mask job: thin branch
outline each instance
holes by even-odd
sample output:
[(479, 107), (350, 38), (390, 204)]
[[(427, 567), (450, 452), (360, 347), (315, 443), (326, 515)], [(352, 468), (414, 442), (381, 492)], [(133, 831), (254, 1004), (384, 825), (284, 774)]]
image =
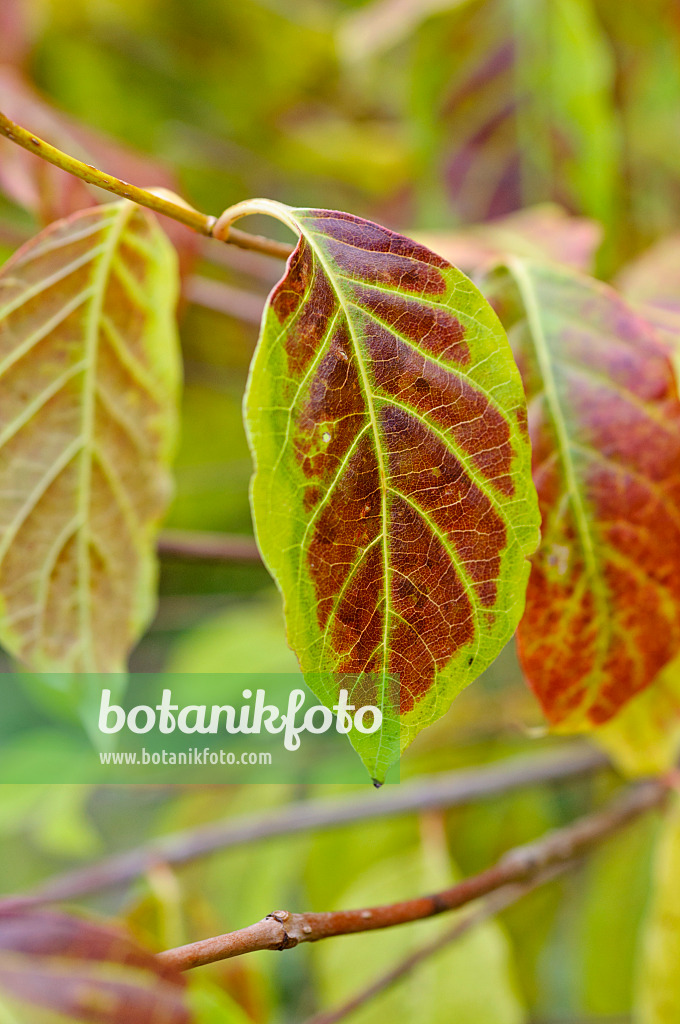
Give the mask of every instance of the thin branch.
[(293, 913), (285, 910), (275, 911), (257, 923), (237, 931), (199, 941), (158, 954), (159, 961), (178, 970), (185, 970), (260, 950), (285, 950), (306, 942), (313, 942), (337, 936), (387, 928), (424, 919), (459, 908), (511, 884), (529, 882), (548, 869), (575, 859), (647, 811), (660, 806), (668, 790), (661, 781), (650, 781), (627, 789), (602, 810), (586, 816), (567, 826), (548, 833), (535, 842), (509, 851), (494, 866), (443, 891), (396, 903), (366, 908), (326, 912)]
[(160, 861), (174, 866), (188, 863), (217, 851), (276, 837), (299, 834), (316, 829), (332, 828), (424, 811), (450, 808), (492, 798), (529, 786), (562, 781), (602, 770), (609, 765), (604, 755), (581, 744), (568, 744), (557, 752), (513, 758), (471, 769), (442, 773), (426, 779), (376, 791), (372, 787), (360, 795), (342, 799), (312, 800), (291, 804), (276, 810), (213, 823), (166, 836), (127, 852), (113, 856), (48, 880), (27, 895), (5, 898), (5, 902), (29, 905), (72, 899), (132, 881)]
[[(173, 199), (166, 198), (170, 193), (165, 190), (151, 191), (138, 187), (82, 162), (51, 145), (12, 121), (0, 111), (0, 134), (35, 155), (87, 183), (101, 188), (175, 220), (203, 235), (212, 237), (219, 218), (208, 216), (194, 209), (177, 197)], [(292, 253), (293, 246), (232, 228), (221, 240), (242, 248), (285, 259)]]
[(518, 901), (531, 892), (553, 880), (566, 871), (581, 863), (580, 859), (574, 859), (541, 873), (529, 883), (508, 886), (487, 897), (478, 909), (472, 912), (445, 931), (398, 962), (393, 968), (381, 975), (342, 1005), (330, 1011), (323, 1011), (308, 1019), (304, 1024), (337, 1024), (412, 972), (421, 964), (464, 936), (468, 931), (492, 918)]
[(262, 314), (265, 302), (265, 298), (249, 292), (200, 275), (194, 275), (187, 280), (185, 287), (185, 296), (190, 302), (220, 313), (230, 316), (248, 323), (259, 324), (262, 318)]
[(165, 530), (160, 536), (157, 547), (160, 554), (180, 559), (220, 562), (261, 562), (261, 557), (254, 539), (246, 536), (196, 531), (174, 530)]

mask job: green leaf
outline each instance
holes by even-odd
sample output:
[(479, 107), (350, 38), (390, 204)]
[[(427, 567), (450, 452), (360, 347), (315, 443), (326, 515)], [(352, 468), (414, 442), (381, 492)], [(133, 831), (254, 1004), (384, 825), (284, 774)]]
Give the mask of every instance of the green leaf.
[(39, 910), (8, 910), (0, 911), (0, 1019), (3, 1024), (115, 1024), (123, 1020), (128, 1024), (190, 1024), (193, 1019), (186, 1005), (184, 978), (159, 963), (152, 954), (136, 944), (120, 929), (65, 914)]
[(293, 674), (299, 671), (295, 657), (286, 643), (284, 624), (280, 606), (273, 592), (225, 609), (185, 631), (173, 646), (165, 669), (172, 673), (223, 673), (227, 665), (230, 673), (278, 673)]
[(676, 7), (665, 0), (649, 0), (645, 3), (622, 3), (618, 0), (596, 0), (597, 15), (617, 57), (616, 103), (617, 117), (625, 133), (625, 147), (618, 166), (618, 175), (626, 191), (626, 203), (622, 227), (625, 240), (631, 240), (636, 247), (677, 226), (676, 218), (668, 215), (677, 202), (677, 169), (680, 158), (680, 134), (677, 129), (677, 112), (680, 105), (680, 62), (676, 59), (680, 33)]
[(368, 736), (352, 732), (352, 740), (373, 777), (378, 780), (420, 729), (444, 714), (455, 695), (489, 665), (512, 634), (522, 614), (528, 556), (537, 544), (538, 522), (525, 427), (526, 410), (520, 379), (500, 323), (480, 293), (462, 273), (422, 246), (380, 226), (345, 213), (289, 208), (259, 200), (258, 204), (301, 234), (283, 279), (270, 295), (245, 399), (247, 426), (255, 463), (252, 500), (257, 537), (265, 561), (284, 594), (289, 643), (297, 654), (309, 686), (331, 708), (344, 685), (356, 706), (377, 705), (383, 713), (383, 729)]
[(541, 546), (532, 560), (526, 612), (518, 632), (520, 661), (552, 724), (566, 730), (590, 729), (609, 720), (636, 694), (646, 688), (680, 649), (680, 403), (668, 352), (651, 327), (605, 285), (562, 269), (516, 260), (490, 286), (496, 293), (527, 390), (535, 478), (543, 520)]
[(201, 977), (199, 972), (190, 978), (189, 1001), (195, 1017), (195, 1024), (252, 1024), (252, 1017), (245, 1012), (228, 994), (214, 982), (205, 977)]
[(651, 863), (659, 826), (653, 815), (645, 815), (617, 834), (615, 841), (602, 844), (589, 857), (581, 872), (572, 879), (571, 891), (566, 891), (562, 931), (571, 932), (574, 958), (571, 965), (563, 964), (568, 986), (577, 996), (574, 1004), (581, 1008), (583, 1016), (602, 1021), (620, 1016), (624, 1019), (630, 1010), (639, 955), (639, 938), (649, 899)]
[(147, 623), (154, 609), (156, 572), (155, 537), (171, 491), (168, 467), (174, 444), (179, 363), (174, 311), (176, 295), (176, 261), (173, 250), (153, 218), (129, 203), (120, 202), (84, 211), (49, 227), (20, 250), (0, 271), (0, 640), (9, 652), (39, 671), (123, 671), (127, 652)]
[(612, 107), (613, 63), (607, 39), (594, 13), (591, 0), (473, 0), (430, 20), (418, 31), (410, 94), (412, 129), (419, 146), (423, 170), (417, 179), (421, 205), (432, 225), (441, 223), (442, 208), (448, 207), (458, 223), (478, 222), (549, 198), (607, 221), (610, 217), (616, 182), (617, 126)]
[[(431, 957), (402, 979), (356, 1009), (349, 1019), (358, 1024), (451, 1024), (520, 1024), (527, 1019), (515, 981), (511, 947), (502, 928), (497, 922), (489, 921), (478, 925)], [(354, 935), (352, 942), (333, 944), (320, 943), (312, 949), (322, 1007), (331, 1009), (343, 1004), (414, 952), (451, 928), (457, 917), (447, 914), (441, 918), (386, 930), (378, 940), (368, 933)], [(428, 886), (430, 890), (452, 884), (454, 879), (436, 851), (412, 848), (407, 851), (383, 859), (358, 875), (352, 885), (338, 896), (337, 906), (360, 906), (404, 899)]]
[(678, 1024), (680, 1020), (680, 1003), (678, 996), (680, 985), (680, 888), (677, 883), (680, 872), (680, 803), (676, 797), (666, 815), (656, 856), (653, 875), (654, 895), (644, 930), (640, 973), (638, 977), (635, 1024)]

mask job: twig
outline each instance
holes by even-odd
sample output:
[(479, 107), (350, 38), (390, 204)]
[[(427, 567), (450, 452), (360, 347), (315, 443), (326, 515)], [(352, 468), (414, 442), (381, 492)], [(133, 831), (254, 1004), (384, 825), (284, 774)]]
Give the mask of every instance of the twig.
[(661, 781), (651, 781), (629, 788), (602, 810), (582, 818), (565, 827), (548, 833), (535, 842), (509, 851), (494, 866), (443, 891), (396, 903), (366, 908), (326, 912), (292, 913), (285, 910), (275, 911), (257, 923), (237, 931), (199, 941), (158, 954), (160, 962), (179, 970), (186, 970), (259, 950), (285, 950), (306, 942), (313, 942), (336, 936), (382, 929), (425, 919), (463, 906), (513, 883), (527, 883), (549, 868), (571, 861), (648, 810), (660, 806), (666, 795), (666, 787)]
[(333, 1010), (321, 1012), (308, 1019), (304, 1024), (337, 1024), (366, 1003), (391, 987), (414, 970), (422, 963), (459, 939), (473, 928), (483, 923), (509, 907), (534, 890), (546, 884), (580, 863), (580, 859), (574, 859), (540, 874), (530, 883), (507, 886), (486, 898), (478, 909), (469, 914), (450, 928), (397, 963), (393, 968), (381, 975), (345, 1003)]
[(315, 829), (339, 827), (367, 820), (374, 820), (430, 810), (449, 808), (496, 797), (527, 786), (561, 781), (604, 769), (609, 765), (604, 755), (581, 744), (570, 744), (554, 753), (518, 757), (472, 769), (443, 773), (397, 787), (385, 787), (378, 792), (372, 788), (359, 796), (330, 800), (312, 800), (289, 805), (277, 810), (209, 824), (157, 839), (148, 844), (48, 880), (26, 895), (5, 898), (9, 902), (30, 905), (75, 898), (132, 881), (158, 862), (174, 865), (184, 864), (218, 851), (270, 838), (298, 834)]
[[(199, 212), (178, 198), (174, 201), (165, 197), (170, 194), (166, 190), (150, 191), (138, 187), (82, 162), (51, 145), (12, 121), (0, 111), (0, 134), (33, 154), (88, 183), (106, 190), (122, 198), (128, 199), (187, 226), (201, 234), (212, 237), (213, 231), (219, 219)], [(285, 259), (293, 251), (290, 245), (232, 228), (222, 240), (242, 248)]]
[(262, 318), (262, 314), (265, 302), (264, 298), (252, 293), (200, 275), (196, 275), (189, 278), (185, 286), (185, 296), (191, 302), (217, 312), (231, 316), (248, 323), (259, 324)]
[(166, 530), (160, 535), (157, 547), (160, 554), (181, 559), (221, 562), (243, 561), (248, 562), (259, 562), (261, 557), (254, 539), (245, 536), (196, 531)]

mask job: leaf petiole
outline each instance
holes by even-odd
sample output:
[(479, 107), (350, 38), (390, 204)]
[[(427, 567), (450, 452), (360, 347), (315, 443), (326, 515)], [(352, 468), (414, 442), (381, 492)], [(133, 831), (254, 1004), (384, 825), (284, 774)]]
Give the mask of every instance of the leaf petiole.
[[(203, 235), (214, 237), (214, 229), (222, 219), (204, 214), (194, 209), (178, 197), (167, 198), (173, 194), (165, 190), (147, 190), (122, 180), (63, 152), (9, 119), (6, 115), (0, 112), (0, 134), (29, 152), (87, 183), (110, 192), (122, 198), (130, 200), (159, 214), (165, 215)], [(221, 240), (242, 248), (285, 259), (291, 253), (291, 246), (274, 240), (232, 229)]]

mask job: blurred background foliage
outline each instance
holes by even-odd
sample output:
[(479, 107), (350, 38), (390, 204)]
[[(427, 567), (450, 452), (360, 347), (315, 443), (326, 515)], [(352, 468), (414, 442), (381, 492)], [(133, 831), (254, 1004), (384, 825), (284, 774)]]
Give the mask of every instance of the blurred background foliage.
[[(548, 201), (596, 222), (573, 262), (582, 265), (601, 236), (593, 268), (607, 279), (645, 248), (680, 227), (680, 6), (672, 0), (168, 0), (0, 0), (0, 100), (6, 113), (65, 148), (145, 186), (171, 183), (189, 201), (210, 214), (249, 196), (265, 195), (290, 204), (343, 208), (413, 234), (444, 233), (460, 240), (460, 229)], [(223, 853), (176, 873), (161, 864), (132, 888), (88, 901), (95, 909), (124, 916), (141, 937), (158, 949), (244, 925), (277, 906), (325, 909), (403, 897), (485, 867), (503, 851), (585, 811), (605, 795), (610, 782), (601, 779), (534, 789), (446, 815), (367, 824)], [(654, 823), (643, 820), (576, 872), (536, 893), (427, 963), (351, 1020), (504, 1024), (628, 1020)], [(241, 419), (241, 398), (257, 330), (258, 308), (281, 269), (274, 260), (216, 247), (198, 249), (180, 228), (187, 277), (181, 314), (186, 378), (176, 497), (168, 526), (249, 534), (249, 459)], [(2, 786), (0, 808), (4, 890), (16, 891), (59, 869), (132, 846), (151, 836), (306, 796), (283, 786), (127, 790)], [(263, 567), (253, 563), (211, 564), (163, 559), (158, 616), (133, 657), (133, 668), (291, 670), (277, 597)], [(192, 980), (201, 1022), (290, 1022), (345, 998), (443, 925), (431, 921), (379, 937), (359, 935), (278, 957), (265, 952), (197, 972)], [(486, 762), (554, 742), (542, 734), (539, 714), (509, 649), (440, 723), (420, 736), (405, 758), (402, 777)], [(4, 257), (39, 224), (87, 203), (87, 191), (4, 144), (0, 150), (0, 256)], [(228, 287), (215, 301), (210, 283)]]

